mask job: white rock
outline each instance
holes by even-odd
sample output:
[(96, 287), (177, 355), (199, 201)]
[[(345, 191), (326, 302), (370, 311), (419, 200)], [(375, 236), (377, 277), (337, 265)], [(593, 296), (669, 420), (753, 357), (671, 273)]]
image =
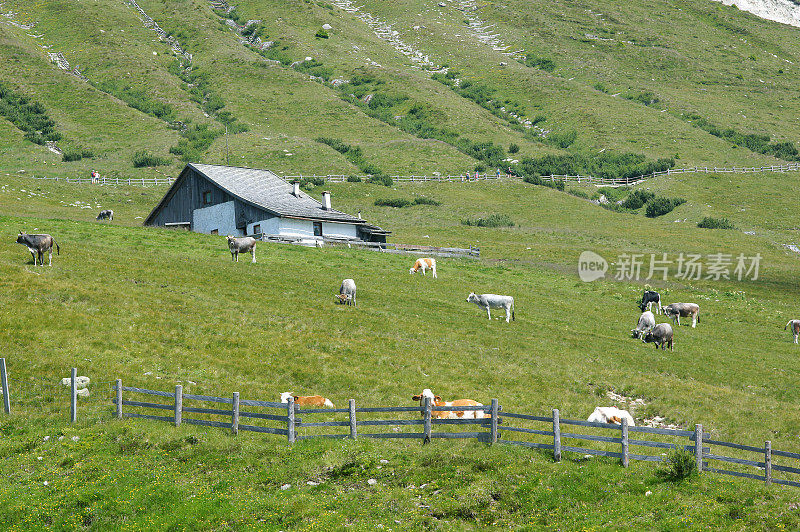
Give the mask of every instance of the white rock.
[(318, 486), (320, 484), (319, 482), (311, 481), (307, 481), (307, 485), (312, 486)]
[(291, 484), (284, 484), (279, 488), (282, 490), (286, 490), (290, 488), (291, 488)]
[(652, 491), (648, 490), (647, 492), (646, 490), (645, 496), (650, 496), (652, 495)]
[(42, 456), (38, 456), (37, 459), (38, 460), (40, 461), (44, 459), (43, 458)]
[(325, 23), (324, 25), (323, 23), (322, 29), (327, 30), (331, 30), (332, 28), (333, 27), (329, 24)]
[(313, 59), (313, 57), (308, 56), (303, 60), (308, 61), (312, 61)]
[(49, 483), (48, 481), (44, 481), (43, 484), (44, 485), (46, 486), (50, 484)]
[(76, 442), (79, 441), (80, 437), (76, 435), (76, 436), (71, 437), (72, 441)]
[[(83, 388), (87, 386), (90, 382), (89, 378), (85, 376), (76, 376), (76, 388)], [(71, 377), (66, 377), (61, 380), (61, 384), (65, 386), (70, 386), (71, 382)]]
[(50, 436), (48, 435), (46, 436), (44, 436), (43, 441), (48, 441), (50, 438)]
[(76, 391), (76, 396), (81, 397), (89, 397), (90, 395), (90, 390), (87, 388), (81, 388)]
[(377, 480), (373, 478), (369, 479), (368, 479), (367, 483), (370, 485), (374, 485), (377, 484)]
[(389, 461), (385, 459), (381, 459), (380, 462), (382, 464), (388, 464), (389, 462)]

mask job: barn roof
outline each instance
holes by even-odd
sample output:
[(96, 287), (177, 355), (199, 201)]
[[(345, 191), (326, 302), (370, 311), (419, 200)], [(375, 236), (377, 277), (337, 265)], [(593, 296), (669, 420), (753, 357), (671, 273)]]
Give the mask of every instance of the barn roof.
[(301, 190), (298, 198), (293, 193), (293, 185), (268, 170), (190, 163), (188, 166), (234, 196), (282, 217), (301, 218), (359, 224), (366, 224), (364, 220), (334, 209), (324, 209), (321, 203)]

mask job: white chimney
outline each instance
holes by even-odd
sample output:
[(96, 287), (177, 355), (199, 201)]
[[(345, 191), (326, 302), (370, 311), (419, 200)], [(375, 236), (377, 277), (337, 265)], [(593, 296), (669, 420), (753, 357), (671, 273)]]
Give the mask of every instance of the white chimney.
[(323, 209), (328, 210), (332, 209), (331, 208), (331, 194), (329, 191), (326, 191), (322, 192), (322, 201)]
[(300, 197), (300, 183), (299, 181), (295, 181), (291, 184), (293, 184), (293, 195), (297, 197)]

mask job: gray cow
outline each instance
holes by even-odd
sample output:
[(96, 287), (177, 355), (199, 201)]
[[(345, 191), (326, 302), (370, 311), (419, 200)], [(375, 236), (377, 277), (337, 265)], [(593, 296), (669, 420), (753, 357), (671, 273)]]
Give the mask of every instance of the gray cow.
[(506, 312), (506, 323), (510, 322), (511, 318), (515, 320), (514, 309), (514, 298), (510, 296), (491, 294), (484, 294), (478, 295), (474, 293), (470, 293), (466, 301), (469, 302), (474, 303), (487, 311), (488, 319), (491, 319), (490, 308), (504, 308)]
[(650, 311), (644, 311), (640, 316), (638, 321), (637, 326), (631, 333), (634, 338), (640, 338), (644, 335), (649, 331), (655, 327), (655, 319), (653, 313)]
[(663, 308), (664, 314), (670, 317), (680, 326), (680, 317), (692, 317), (692, 327), (694, 328), (699, 321), (699, 305), (692, 303), (673, 303)]
[(250, 252), (252, 256), (252, 262), (256, 264), (255, 251), (257, 240), (251, 237), (246, 237), (238, 238), (228, 235), (227, 238), (228, 245), (232, 256), (232, 260), (238, 261), (238, 254), (241, 253)]
[(353, 279), (344, 279), (342, 282), (339, 293), (336, 300), (338, 304), (356, 305), (356, 285)]
[(793, 342), (798, 345), (798, 336), (800, 336), (800, 320), (794, 319), (789, 321), (786, 325), (784, 329), (790, 328), (790, 330), (793, 336)]
[(97, 215), (96, 219), (99, 220), (105, 220), (107, 219), (113, 221), (114, 212), (110, 209), (105, 209), (107, 210), (103, 210)]
[(672, 352), (673, 348), (673, 331), (671, 326), (667, 323), (662, 323), (657, 325), (651, 330), (646, 333), (642, 339), (646, 343), (654, 343), (657, 350), (660, 346), (663, 350), (668, 346)]
[(49, 265), (52, 266), (52, 248), (55, 244), (57, 250), (57, 254), (60, 255), (60, 248), (52, 236), (48, 234), (26, 234), (20, 231), (16, 241), (19, 244), (25, 245), (33, 257), (35, 267), (38, 255), (39, 263), (43, 267), (43, 256), (46, 251), (49, 256)]

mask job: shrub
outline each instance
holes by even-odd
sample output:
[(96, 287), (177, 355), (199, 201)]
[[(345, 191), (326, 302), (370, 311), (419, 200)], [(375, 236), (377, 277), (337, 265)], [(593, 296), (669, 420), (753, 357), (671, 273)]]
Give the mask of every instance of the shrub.
[(552, 133), (545, 138), (545, 141), (550, 144), (558, 147), (563, 149), (567, 148), (574, 143), (577, 138), (577, 132), (574, 130), (561, 133)]
[(529, 67), (536, 68), (549, 72), (553, 72), (555, 70), (556, 66), (555, 62), (548, 58), (544, 58), (532, 56), (527, 56), (524, 64)]
[(141, 150), (134, 153), (132, 160), (134, 168), (147, 167), (151, 167), (163, 165), (167, 165), (171, 162), (169, 159), (156, 156), (145, 150)]
[(519, 146), (515, 143), (510, 144), (510, 145), (508, 150), (509, 154), (514, 154), (519, 152)]
[(637, 189), (630, 193), (627, 198), (623, 201), (622, 206), (627, 209), (635, 210), (639, 209), (655, 197), (655, 193), (642, 189)]
[(21, 94), (15, 92), (7, 86), (0, 83), (0, 115), (5, 117), (20, 130), (24, 132), (24, 138), (39, 145), (43, 145), (48, 141), (56, 141), (62, 139), (61, 134), (55, 130), (56, 125), (54, 121), (49, 118), (43, 105)]
[(315, 34), (315, 37), (320, 38), (326, 39), (329, 38), (328, 32), (323, 29), (319, 29)]
[(370, 183), (383, 185), (389, 187), (387, 186), (392, 186), (393, 182), (392, 178), (390, 176), (383, 174), (378, 174), (372, 176), (369, 180)]
[(622, 199), (627, 195), (630, 190), (630, 188), (626, 186), (622, 186), (620, 187), (600, 187), (597, 191), (597, 198), (601, 194), (605, 196), (610, 202), (614, 203)]
[(312, 178), (301, 178), (299, 182), (301, 187), (306, 190), (312, 190), (318, 186), (324, 186), (325, 182), (324, 178), (318, 177)]
[(655, 475), (662, 480), (667, 481), (680, 481), (694, 476), (697, 472), (696, 468), (695, 455), (687, 449), (678, 448), (670, 450), (664, 460), (656, 470)]
[(417, 205), (425, 205), (440, 206), (442, 202), (427, 197), (422, 196), (418, 197), (415, 197), (413, 203)]
[(357, 176), (352, 176), (352, 175), (347, 177), (347, 182), (360, 182), (362, 181), (361, 177)]
[(377, 206), (387, 206), (391, 207), (400, 208), (411, 206), (412, 202), (406, 199), (402, 198), (395, 198), (393, 199), (377, 199), (373, 202)]
[(696, 225), (701, 228), (718, 229), (735, 229), (734, 224), (726, 218), (705, 217)]
[(490, 215), (486, 218), (478, 218), (474, 220), (467, 219), (460, 222), (464, 225), (479, 227), (512, 227), (515, 225), (511, 218), (508, 215), (495, 213)]
[(664, 215), (669, 213), (676, 207), (686, 202), (681, 198), (669, 198), (661, 196), (654, 198), (647, 202), (645, 210), (645, 215), (652, 218)]
[(91, 158), (94, 156), (92, 151), (88, 149), (81, 147), (72, 147), (64, 150), (62, 154), (62, 161), (65, 162), (77, 161), (86, 158)]
[(181, 133), (182, 139), (179, 140), (178, 145), (170, 148), (169, 152), (180, 157), (182, 161), (187, 162), (198, 161), (203, 153), (209, 148), (215, 139), (224, 133), (224, 130), (211, 128), (206, 124), (201, 124), (190, 127)]

